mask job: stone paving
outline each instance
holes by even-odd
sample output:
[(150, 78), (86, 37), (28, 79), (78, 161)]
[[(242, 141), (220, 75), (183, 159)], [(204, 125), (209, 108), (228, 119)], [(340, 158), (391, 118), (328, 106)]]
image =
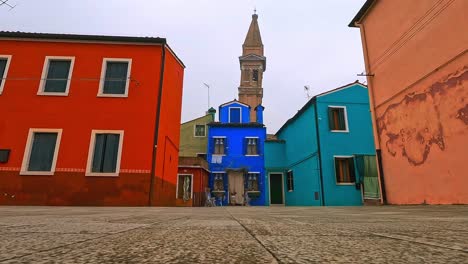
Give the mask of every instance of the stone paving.
[(331, 263), (468, 263), (468, 206), (376, 206), (372, 207), (219, 207), (211, 208), (148, 208), (110, 207), (0, 207), (0, 263)]

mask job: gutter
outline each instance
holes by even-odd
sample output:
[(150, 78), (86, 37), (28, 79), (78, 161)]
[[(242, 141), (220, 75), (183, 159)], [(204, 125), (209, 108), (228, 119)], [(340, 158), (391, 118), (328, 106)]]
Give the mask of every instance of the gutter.
[(315, 98), (314, 102), (315, 116), (316, 132), (317, 142), (317, 148), (318, 146), (317, 152), (319, 164), (320, 185), (320, 186), (322, 202), (321, 206), (325, 206), (325, 200), (324, 193), (323, 180), (322, 163), (321, 156), (320, 139), (319, 135), (318, 116), (317, 105), (317, 101)]
[(160, 78), (158, 94), (158, 99), (156, 109), (156, 116), (153, 143), (152, 161), (150, 179), (150, 186), (149, 193), (148, 206), (152, 206), (153, 204), (154, 186), (156, 170), (157, 147), (158, 143), (159, 127), (161, 107), (162, 100), (163, 84), (165, 67), (166, 47), (166, 42), (164, 41), (162, 45), (161, 65), (160, 70)]

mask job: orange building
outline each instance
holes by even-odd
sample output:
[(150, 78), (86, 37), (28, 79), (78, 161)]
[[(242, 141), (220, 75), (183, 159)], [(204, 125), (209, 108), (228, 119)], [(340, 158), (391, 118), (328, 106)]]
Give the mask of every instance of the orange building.
[(348, 26), (359, 28), (362, 40), (373, 121), (375, 142), (380, 159), (379, 165), (381, 187), (388, 203), (395, 204), (468, 204), (468, 180), (466, 166), (468, 159), (468, 35), (466, 27), (468, 23), (468, 0), (368, 0)]
[(0, 205), (105, 205), (114, 206), (175, 205), (178, 160), (179, 132), (184, 66), (167, 44), (164, 38), (50, 34), (9, 32), (0, 32), (0, 166)]

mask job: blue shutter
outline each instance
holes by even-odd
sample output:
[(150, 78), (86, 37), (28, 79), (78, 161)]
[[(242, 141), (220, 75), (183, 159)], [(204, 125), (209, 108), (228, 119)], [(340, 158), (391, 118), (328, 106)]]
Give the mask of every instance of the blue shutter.
[(70, 60), (50, 60), (49, 62), (45, 85), (44, 92), (65, 92), (66, 90), (71, 62)]
[(29, 160), (28, 171), (51, 171), (52, 165), (56, 145), (57, 133), (34, 133), (32, 146)]
[(228, 137), (224, 138), (224, 154), (227, 155), (228, 153), (228, 143), (227, 138)]
[(0, 85), (2, 84), (3, 80), (6, 67), (7, 59), (0, 59)]
[(246, 155), (248, 154), (247, 149), (248, 151), (248, 138), (244, 138), (243, 141), (243, 154)]
[(107, 62), (103, 92), (105, 94), (125, 94), (125, 90), (127, 79), (128, 62)]

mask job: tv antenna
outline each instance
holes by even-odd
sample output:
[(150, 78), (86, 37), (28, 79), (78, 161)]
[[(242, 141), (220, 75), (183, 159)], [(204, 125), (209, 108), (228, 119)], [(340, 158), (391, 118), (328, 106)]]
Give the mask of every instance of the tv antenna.
[(210, 107), (210, 85), (206, 83), (202, 83), (207, 87), (208, 101), (208, 110)]
[(7, 2), (10, 0), (0, 0), (0, 6), (6, 5), (7, 6), (11, 9), (8, 10), (11, 10), (16, 7), (16, 5), (12, 5)]
[(309, 85), (305, 85), (304, 87), (304, 91), (308, 100), (311, 98), (310, 93), (310, 87)]

